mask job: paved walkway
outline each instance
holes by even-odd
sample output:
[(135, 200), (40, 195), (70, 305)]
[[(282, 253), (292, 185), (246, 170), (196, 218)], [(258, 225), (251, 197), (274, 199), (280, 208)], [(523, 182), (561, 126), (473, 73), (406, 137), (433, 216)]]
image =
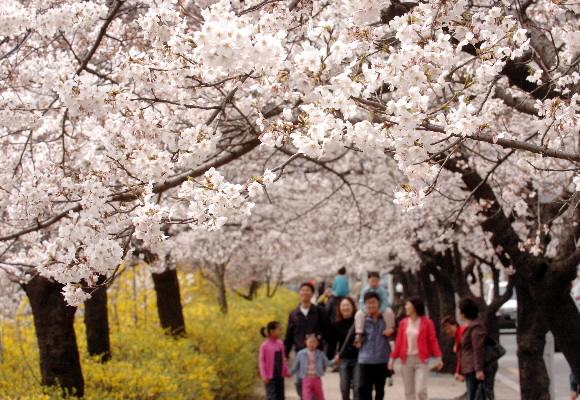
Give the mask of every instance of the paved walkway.
[[(433, 373), (429, 378), (429, 400), (451, 400), (460, 399), (465, 392), (465, 384), (455, 381), (451, 375), (446, 375)], [(341, 398), (339, 387), (339, 374), (328, 372), (323, 379), (323, 383), (326, 400), (340, 400)], [(400, 374), (394, 375), (394, 386), (385, 388), (385, 400), (404, 400), (404, 392), (402, 380)], [(500, 381), (496, 379), (496, 398), (499, 400), (519, 400), (520, 398), (518, 393), (504, 384)], [(292, 379), (286, 379), (286, 400), (299, 400), (295, 392)]]

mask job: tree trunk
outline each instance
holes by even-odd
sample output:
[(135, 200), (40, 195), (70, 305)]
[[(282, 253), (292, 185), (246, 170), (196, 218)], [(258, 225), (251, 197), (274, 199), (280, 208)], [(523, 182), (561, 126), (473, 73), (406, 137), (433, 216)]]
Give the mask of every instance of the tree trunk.
[(549, 378), (543, 357), (545, 344), (545, 336), (547, 332), (546, 322), (542, 317), (537, 303), (529, 289), (530, 281), (523, 284), (516, 283), (516, 292), (518, 304), (518, 310), (517, 315), (518, 321), (517, 332), (518, 354), (518, 360), (520, 379), (520, 391), (522, 399), (546, 400), (550, 400), (549, 383)]
[(84, 320), (86, 329), (87, 343), (87, 347), (89, 355), (94, 356), (98, 356), (101, 362), (105, 362), (111, 359), (111, 353), (109, 336), (108, 303), (107, 288), (103, 286), (94, 291), (91, 298), (85, 302), (85, 307)]
[(76, 308), (67, 305), (61, 293), (62, 285), (38, 275), (25, 285), (24, 289), (29, 299), (33, 315), (40, 359), (41, 383), (47, 386), (61, 386), (64, 395), (71, 395), (80, 397), (84, 396), (84, 384), (74, 328), (74, 316)]
[(227, 314), (228, 310), (228, 305), (226, 292), (226, 288), (225, 279), (221, 278), (222, 279), (218, 279), (218, 283), (217, 287), (218, 291), (218, 302), (220, 309), (220, 310), (223, 314)]
[(157, 308), (161, 327), (174, 336), (180, 336), (185, 334), (185, 326), (182, 306), (180, 298), (180, 291), (177, 273), (176, 269), (166, 269), (163, 273), (152, 273), (157, 302)]
[(251, 301), (257, 297), (259, 288), (260, 288), (261, 284), (260, 282), (256, 280), (252, 280), (249, 288), (248, 295)]
[(261, 284), (260, 282), (256, 280), (252, 280), (250, 283), (247, 294), (245, 294), (234, 288), (232, 288), (232, 291), (239, 296), (244, 299), (250, 301), (254, 300), (257, 297), (259, 288), (260, 288)]
[[(579, 342), (580, 322), (580, 314), (574, 299), (570, 296), (569, 282), (559, 282), (560, 277), (552, 273), (547, 280), (547, 294), (544, 299), (543, 303), (545, 316), (548, 322), (550, 329), (554, 335), (558, 347), (562, 352), (576, 377), (580, 377), (580, 346)], [(553, 272), (553, 267), (548, 270)]]
[(454, 373), (456, 365), (457, 359), (454, 349), (455, 339), (443, 333), (440, 328), (440, 322), (443, 317), (448, 315), (455, 316), (456, 308), (455, 293), (453, 285), (452, 285), (443, 278), (436, 280), (439, 300), (440, 312), (439, 311), (440, 318), (434, 322), (437, 330), (442, 352), (442, 360), (444, 364), (442, 372), (449, 373)]

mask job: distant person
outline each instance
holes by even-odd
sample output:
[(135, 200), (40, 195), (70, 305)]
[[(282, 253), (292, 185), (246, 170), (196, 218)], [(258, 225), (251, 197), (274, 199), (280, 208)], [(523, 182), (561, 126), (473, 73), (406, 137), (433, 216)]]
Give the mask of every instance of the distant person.
[(324, 279), (320, 281), (317, 287), (317, 294), (319, 297), (325, 293), (327, 287), (326, 282)]
[(388, 305), (388, 298), (386, 290), (380, 285), (380, 277), (378, 272), (368, 272), (368, 285), (361, 293), (362, 299), (361, 297), (362, 302), (359, 302), (360, 309), (355, 316), (355, 331), (356, 337), (355, 342), (357, 346), (360, 346), (364, 340), (364, 332), (365, 310), (364, 297), (368, 293), (376, 293), (380, 300), (380, 311), (386, 323), (386, 326), (384, 334), (387, 336), (392, 336), (395, 328), (395, 316), (393, 311)]
[(285, 391), (284, 384), (284, 377), (289, 375), (286, 359), (284, 355), (284, 343), (279, 339), (281, 335), (281, 324), (276, 321), (271, 321), (264, 327), (260, 331), (265, 340), (260, 346), (259, 357), (259, 369), (261, 378), (265, 385), (266, 395), (266, 400), (284, 400), (284, 395)]
[(456, 354), (456, 366), (454, 375), (455, 379), (461, 382), (464, 382), (464, 378), (461, 372), (461, 345), (462, 337), (467, 327), (459, 324), (454, 316), (449, 315), (444, 317), (441, 321), (441, 328), (444, 333), (449, 337), (454, 339), (454, 345), (453, 350)]
[[(319, 335), (323, 335), (327, 330), (326, 319), (323, 311), (311, 302), (314, 294), (314, 287), (311, 283), (307, 282), (301, 285), (299, 291), (300, 302), (299, 306), (290, 313), (288, 320), (286, 335), (284, 342), (285, 348), (285, 355), (288, 357), (293, 347), (297, 354), (306, 347), (306, 335), (312, 334)], [(296, 390), (300, 398), (302, 398), (302, 380), (296, 376), (295, 380)]]
[(403, 293), (399, 292), (395, 292), (393, 296), (393, 303), (391, 308), (392, 308), (395, 314), (397, 320), (402, 320), (405, 316), (404, 303), (405, 303), (403, 299)]
[(425, 305), (419, 297), (411, 297), (404, 303), (407, 317), (400, 322), (395, 343), (395, 347), (391, 355), (391, 359), (389, 363), (389, 369), (393, 370), (396, 359), (400, 358), (402, 362), (402, 374), (406, 400), (428, 400), (427, 388), (429, 367), (428, 363), (430, 358), (436, 358), (436, 367), (439, 371), (444, 367), (441, 358), (441, 352), (433, 322), (425, 314)]
[(487, 333), (485, 328), (479, 317), (479, 307), (476, 301), (471, 298), (466, 298), (461, 300), (459, 305), (460, 315), (467, 323), (466, 329), (462, 336), (461, 343), (461, 374), (464, 376), (467, 390), (467, 400), (474, 400), (479, 386), (484, 384), (486, 392), (489, 396), (493, 396), (493, 373), (485, 366), (485, 345)]
[(317, 336), (313, 334), (308, 334), (306, 341), (306, 347), (298, 352), (291, 372), (301, 381), (301, 391), (303, 400), (324, 400), (324, 395), (321, 377), (323, 376), (328, 365), (328, 360), (323, 352), (318, 349), (319, 344), (319, 340)]
[(332, 287), (332, 291), (335, 297), (342, 298), (348, 296), (350, 293), (349, 280), (347, 275), (347, 271), (345, 267), (341, 267), (337, 272), (337, 276), (335, 276)]
[(373, 389), (375, 394), (375, 400), (383, 400), (385, 385), (388, 373), (388, 362), (391, 350), (388, 338), (385, 334), (387, 326), (380, 311), (380, 296), (375, 292), (367, 292), (364, 298), (365, 308), (366, 308), (364, 324), (364, 331), (365, 339), (359, 351), (358, 357), (359, 367), (359, 396), (360, 400), (373, 400)]
[(354, 301), (351, 297), (345, 297), (340, 301), (336, 321), (332, 324), (333, 330), (336, 334), (338, 350), (338, 354), (335, 356), (334, 361), (338, 366), (340, 377), (340, 387), (342, 400), (351, 400), (350, 392), (353, 391), (353, 400), (359, 400), (359, 391), (357, 375), (358, 363), (358, 350), (354, 345), (354, 317), (356, 310), (356, 305)]
[(324, 306), (327, 304), (332, 295), (332, 289), (330, 288), (326, 288), (324, 292), (318, 296), (316, 303), (319, 305)]

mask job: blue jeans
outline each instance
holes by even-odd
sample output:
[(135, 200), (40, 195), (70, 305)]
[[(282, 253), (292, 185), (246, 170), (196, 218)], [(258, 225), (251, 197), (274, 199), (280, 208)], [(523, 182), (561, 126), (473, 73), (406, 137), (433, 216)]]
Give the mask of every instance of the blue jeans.
[(342, 359), (339, 365), (340, 384), (340, 388), (342, 396), (342, 400), (351, 400), (350, 393), (353, 389), (353, 400), (359, 400), (358, 389), (358, 363), (356, 359)]

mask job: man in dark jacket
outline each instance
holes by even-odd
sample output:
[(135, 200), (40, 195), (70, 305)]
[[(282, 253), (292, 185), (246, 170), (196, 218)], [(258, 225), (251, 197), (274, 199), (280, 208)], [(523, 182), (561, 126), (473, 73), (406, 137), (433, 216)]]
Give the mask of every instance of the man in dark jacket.
[[(299, 292), (300, 302), (299, 306), (290, 313), (287, 326), (286, 337), (284, 341), (286, 357), (288, 357), (293, 347), (296, 352), (306, 348), (305, 340), (307, 334), (316, 334), (325, 337), (327, 330), (327, 325), (325, 313), (319, 307), (312, 303), (312, 299), (314, 292), (314, 286), (309, 283), (303, 283), (300, 287)], [(296, 390), (301, 399), (302, 380), (296, 378)]]

